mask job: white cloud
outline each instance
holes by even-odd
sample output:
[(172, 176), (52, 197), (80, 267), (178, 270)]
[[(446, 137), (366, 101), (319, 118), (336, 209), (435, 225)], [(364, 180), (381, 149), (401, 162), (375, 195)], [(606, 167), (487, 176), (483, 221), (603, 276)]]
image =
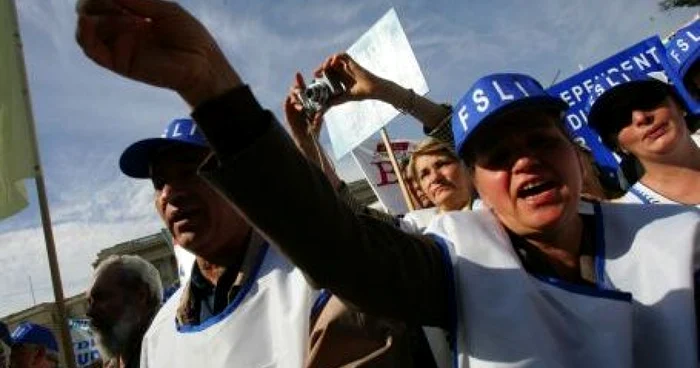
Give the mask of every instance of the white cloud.
[[(160, 230), (159, 220), (151, 219), (150, 221), (134, 220), (113, 223), (107, 222), (72, 222), (55, 225), (53, 229), (64, 288), (64, 295), (70, 296), (84, 291), (90, 280), (92, 272), (91, 264), (95, 259), (98, 251), (114, 244), (154, 233)], [(37, 303), (53, 301), (53, 293), (41, 227), (37, 227), (0, 234), (0, 243), (4, 244), (0, 261), (3, 265), (0, 276), (3, 280), (3, 286), (0, 290), (0, 316), (31, 306), (33, 301), (28, 279), (30, 275)]]

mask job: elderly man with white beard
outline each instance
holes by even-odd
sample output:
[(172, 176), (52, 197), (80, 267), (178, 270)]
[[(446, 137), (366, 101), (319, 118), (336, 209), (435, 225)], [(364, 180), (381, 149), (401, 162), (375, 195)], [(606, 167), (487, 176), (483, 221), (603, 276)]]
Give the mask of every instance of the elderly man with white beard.
[(140, 257), (131, 255), (112, 256), (100, 263), (95, 271), (92, 285), (88, 290), (88, 316), (95, 334), (97, 344), (103, 360), (103, 366), (110, 368), (130, 368), (139, 366), (142, 338), (161, 305), (163, 292), (161, 281), (157, 269), (151, 264)]

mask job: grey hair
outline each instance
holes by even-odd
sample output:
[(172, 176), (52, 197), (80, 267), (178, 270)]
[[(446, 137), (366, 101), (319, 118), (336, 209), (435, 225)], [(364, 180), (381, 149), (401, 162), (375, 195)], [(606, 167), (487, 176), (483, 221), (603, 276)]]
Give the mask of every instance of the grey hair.
[(94, 273), (94, 281), (103, 273), (112, 266), (117, 267), (122, 273), (122, 277), (132, 280), (136, 282), (140, 282), (147, 286), (149, 293), (149, 300), (154, 308), (158, 308), (162, 302), (163, 296), (163, 287), (158, 270), (149, 262), (139, 256), (133, 255), (111, 255), (100, 263), (97, 267)]

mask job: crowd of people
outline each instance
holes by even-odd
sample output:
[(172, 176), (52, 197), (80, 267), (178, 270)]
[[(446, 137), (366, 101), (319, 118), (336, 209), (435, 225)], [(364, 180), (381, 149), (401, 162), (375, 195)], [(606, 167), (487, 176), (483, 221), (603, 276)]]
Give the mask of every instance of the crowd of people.
[[(103, 67), (132, 80), (176, 91), (192, 109), (191, 117), (171, 120), (162, 136), (138, 141), (126, 148), (118, 163), (124, 175), (153, 182), (155, 208), (176, 244), (196, 255), (190, 279), (165, 301), (157, 269), (136, 256), (114, 256), (99, 264), (88, 292), (89, 316), (105, 367), (589, 367), (693, 367), (700, 361), (697, 283), (700, 266), (700, 149), (692, 138), (697, 120), (676, 88), (668, 82), (630, 72), (618, 84), (601, 77), (590, 91), (588, 123), (634, 173), (629, 189), (603, 186), (590, 151), (576, 143), (562, 119), (570, 105), (547, 92), (535, 78), (519, 73), (491, 74), (478, 79), (455, 105), (439, 104), (368, 71), (346, 54), (334, 54), (320, 64), (315, 75), (333, 75), (347, 88), (319, 111), (309, 114), (300, 99), (306, 83), (298, 72), (283, 103), (287, 131), (258, 102), (202, 24), (176, 3), (162, 0), (81, 0), (78, 5), (77, 41), (87, 57)], [(367, 99), (380, 100), (417, 119), (427, 136), (403, 167), (415, 210), (396, 217), (359, 204), (318, 144), (324, 113), (335, 106)], [(54, 337), (40, 325), (21, 325), (11, 334), (0, 326), (0, 366), (33, 367), (20, 359), (43, 359), (55, 365), (59, 348)], [(689, 91), (697, 91), (700, 78), (700, 46), (690, 51), (669, 41), (670, 65)]]

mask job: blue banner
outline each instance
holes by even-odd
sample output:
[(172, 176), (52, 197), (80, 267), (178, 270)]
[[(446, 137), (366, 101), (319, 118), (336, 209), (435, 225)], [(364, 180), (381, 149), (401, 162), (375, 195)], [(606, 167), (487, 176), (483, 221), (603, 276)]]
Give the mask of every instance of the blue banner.
[(670, 37), (665, 45), (666, 49), (666, 58), (662, 61), (667, 71), (668, 78), (674, 86), (678, 94), (684, 101), (688, 110), (691, 115), (700, 115), (700, 101), (693, 97), (683, 82), (683, 76), (687, 75), (693, 65), (700, 57), (700, 20), (696, 20), (677, 31)]
[(587, 126), (587, 111), (590, 92), (593, 90), (596, 78), (622, 78), (622, 73), (626, 72), (647, 74), (657, 72), (664, 72), (665, 47), (657, 35), (640, 42), (549, 88), (548, 92), (563, 99), (569, 106), (565, 119), (566, 125), (578, 143), (590, 149), (599, 167), (608, 183), (613, 185), (621, 183), (620, 179), (619, 160), (608, 148), (604, 146), (596, 133)]

